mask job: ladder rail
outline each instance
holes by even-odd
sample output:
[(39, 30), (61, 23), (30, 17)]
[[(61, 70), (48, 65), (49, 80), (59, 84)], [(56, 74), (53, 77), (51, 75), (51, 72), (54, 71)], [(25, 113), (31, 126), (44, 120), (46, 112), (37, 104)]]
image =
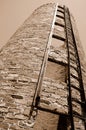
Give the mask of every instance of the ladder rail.
[(68, 56), (68, 89), (69, 93), (68, 102), (69, 108), (69, 112), (71, 123), (72, 128), (70, 129), (74, 130), (74, 125), (73, 114), (72, 101), (71, 89), (70, 80), (70, 57), (69, 48), (68, 37), (67, 28), (66, 15), (66, 9), (64, 5), (65, 14), (64, 12), (65, 21), (65, 25), (66, 39), (66, 43)]
[[(69, 10), (68, 8), (69, 17), (72, 31), (73, 41), (74, 39), (74, 44), (76, 52), (76, 55), (78, 63), (77, 67), (78, 71), (79, 83), (80, 89), (82, 89), (81, 93), (80, 91), (81, 98), (81, 102), (84, 102), (84, 106), (82, 103), (81, 105), (82, 113), (82, 117), (84, 117), (86, 121), (86, 102), (86, 101), (84, 87), (82, 77), (82, 73), (80, 60), (77, 47), (75, 38), (72, 25), (70, 15)], [(86, 122), (85, 120), (84, 122), (85, 130), (86, 128)]]
[[(62, 24), (55, 21), (55, 19), (53, 23), (55, 27), (55, 25), (57, 25), (64, 28), (65, 30), (66, 38), (61, 37), (56, 34), (51, 33), (50, 37), (60, 40), (66, 43), (68, 58), (68, 64), (67, 62), (68, 70), (68, 78), (67, 83), (69, 96), (68, 94), (68, 113), (69, 114), (65, 115), (68, 119), (70, 119), (71, 130), (75, 130), (75, 124), (74, 117), (81, 119), (84, 123), (85, 128), (86, 130), (86, 106), (85, 95), (83, 82), (82, 77), (82, 73), (80, 60), (76, 43), (76, 39), (75, 38), (73, 29), (71, 19), (70, 13), (68, 8), (64, 6), (64, 7), (59, 6), (57, 7), (62, 9), (63, 10), (59, 12), (62, 12), (64, 15), (64, 17), (56, 14), (56, 12), (54, 17), (59, 17), (59, 18), (64, 20), (65, 24), (65, 25)], [(41, 67), (40, 73), (38, 78), (38, 82), (37, 82), (35, 91), (32, 103), (32, 107), (30, 112), (29, 117), (31, 117), (32, 113), (35, 109), (37, 111), (39, 110), (61, 115), (61, 113), (57, 112), (44, 108), (40, 107), (39, 102), (40, 104), (40, 98), (41, 90), (44, 74), (46, 67), (47, 60), (49, 60), (51, 61), (48, 56), (48, 51), (50, 46), (49, 43), (46, 46), (44, 54), (44, 56)], [(72, 89), (74, 89), (80, 93), (81, 101), (77, 100), (79, 99), (74, 99), (72, 95)], [(73, 102), (79, 103), (77, 104), (81, 106), (81, 109), (82, 113), (80, 114), (76, 111), (73, 110)], [(75, 78), (79, 84), (79, 86), (78, 87), (73, 85), (71, 82), (72, 77), (75, 81)], [(72, 74), (71, 68), (75, 70), (77, 74), (77, 76)], [(75, 64), (75, 66), (74, 66), (70, 63), (74, 62)], [(56, 11), (58, 11), (57, 8)], [(54, 59), (53, 62), (55, 62)]]
[[(71, 45), (72, 43), (74, 48), (71, 48), (74, 49), (75, 53), (74, 52), (76, 59), (77, 71), (78, 77), (74, 77), (74, 76), (72, 77), (76, 79), (76, 78), (80, 80), (78, 80), (79, 84), (79, 89), (83, 90), (78, 92), (80, 92), (81, 102), (82, 102), (81, 104), (82, 116), (85, 120), (86, 118), (86, 106), (85, 95), (83, 82), (82, 77), (81, 65), (79, 56), (77, 47), (75, 38), (72, 25), (71, 20), (70, 13), (68, 8), (64, 7), (65, 12), (64, 16), (65, 14), (65, 25), (66, 37), (67, 43), (68, 57), (68, 82), (69, 96), (68, 101), (69, 105), (69, 109), (71, 124), (71, 129), (73, 130), (75, 129), (73, 117), (77, 115), (74, 115), (73, 110), (72, 100), (71, 87), (72, 87), (71, 84), (71, 75), (70, 70), (71, 66), (70, 63), (72, 62), (70, 56), (71, 56), (70, 49), (71, 51), (70, 45), (69, 47), (70, 42), (69, 44), (68, 37), (69, 33), (72, 37), (73, 39), (73, 43), (72, 41)], [(67, 27), (68, 22), (71, 30), (69, 30), (68, 25)], [(84, 125), (86, 130), (86, 124), (84, 120)], [(69, 18), (69, 22), (68, 20)]]

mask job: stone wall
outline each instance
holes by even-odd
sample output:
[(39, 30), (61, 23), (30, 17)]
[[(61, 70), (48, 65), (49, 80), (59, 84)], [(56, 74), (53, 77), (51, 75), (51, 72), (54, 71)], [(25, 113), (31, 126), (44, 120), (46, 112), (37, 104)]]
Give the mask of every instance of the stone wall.
[[(46, 4), (42, 6), (35, 10), (32, 14), (15, 33), (10, 39), (6, 45), (1, 49), (0, 54), (0, 130), (56, 130), (58, 129), (61, 116), (64, 115), (64, 122), (62, 122), (62, 130), (65, 129), (65, 118), (68, 114), (68, 89), (67, 85), (68, 75), (68, 63), (67, 59), (68, 57), (67, 53), (65, 27), (65, 23), (64, 19), (55, 17), (57, 15), (64, 17), (62, 8), (59, 8), (60, 11), (57, 11), (58, 7), (56, 4)], [(42, 81), (40, 97), (40, 102), (39, 107), (54, 111), (59, 114), (57, 115), (51, 113), (38, 110), (37, 113), (33, 111), (33, 115), (29, 121), (29, 116), (34, 95), (37, 84), (39, 80), (39, 76), (41, 71), (46, 51), (47, 53), (44, 72), (42, 76)], [(80, 46), (78, 37), (76, 32), (74, 20), (72, 14), (71, 16), (74, 32), (76, 39), (80, 57), (80, 60), (83, 56), (83, 52)], [(81, 122), (75, 119), (76, 121), (76, 130), (80, 129), (84, 130)], [(86, 76), (84, 66), (85, 68), (85, 63), (81, 62), (83, 73), (84, 85), (85, 83)], [(80, 95), (76, 91), (72, 91), (73, 97), (76, 96), (79, 100)], [(81, 112), (77, 104), (73, 104), (75, 110)], [(53, 34), (57, 35), (63, 39), (63, 40), (53, 38)], [(76, 70), (71, 69), (72, 73), (77, 76)], [(72, 78), (71, 82), (77, 85), (77, 79), (76, 81)], [(63, 26), (54, 25), (55, 22)], [(67, 122), (68, 127), (70, 122)]]
[(48, 40), (50, 33), (55, 11), (55, 4), (48, 4), (42, 6), (35, 11), (33, 13), (30, 18), (27, 19), (23, 24), (15, 33), (4, 47), (1, 49), (0, 54), (0, 130), (8, 130), (6, 129), (13, 130), (21, 130), (25, 129), (25, 130), (29, 129), (28, 120), (29, 113), (35, 89), (40, 71), (43, 58), (46, 45), (48, 42)]

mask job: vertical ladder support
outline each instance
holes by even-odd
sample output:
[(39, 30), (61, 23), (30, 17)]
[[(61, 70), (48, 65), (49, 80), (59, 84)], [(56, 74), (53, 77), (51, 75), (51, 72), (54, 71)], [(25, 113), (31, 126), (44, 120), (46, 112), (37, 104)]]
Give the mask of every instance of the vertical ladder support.
[(65, 7), (64, 6), (65, 13), (64, 14), (65, 20), (65, 24), (66, 38), (67, 51), (68, 55), (68, 87), (69, 95), (68, 99), (69, 111), (70, 118), (71, 124), (71, 130), (74, 130), (74, 124), (73, 115), (72, 102), (71, 103), (72, 99), (71, 91), (70, 80), (70, 57), (69, 50), (68, 37), (67, 29), (67, 25), (66, 18), (67, 20), (66, 15), (67, 12)]
[[(74, 119), (75, 115), (76, 117), (83, 120), (84, 122), (84, 126), (86, 130), (86, 120), (85, 122), (86, 118), (86, 106), (85, 95), (83, 83), (82, 76), (81, 66), (78, 52), (75, 38), (72, 26), (70, 15), (69, 9), (65, 7), (64, 8), (65, 12), (64, 17), (65, 15), (65, 26), (66, 36), (66, 40), (68, 55), (68, 85), (69, 95), (68, 100), (69, 108), (69, 112), (71, 125), (71, 129), (74, 130), (75, 130), (75, 126), (74, 126), (75, 124)], [(73, 85), (71, 83), (71, 74), (75, 80), (77, 77), (77, 80), (79, 84), (79, 90), (81, 90), (83, 91), (79, 91), (81, 97), (81, 101), (80, 103), (77, 99), (71, 100), (73, 99), (72, 94), (72, 93), (71, 89)], [(75, 56), (76, 59), (74, 60), (77, 67), (77, 71), (78, 77), (72, 75), (70, 71), (71, 67), (70, 62), (71, 64), (72, 60), (70, 57), (72, 55), (70, 50), (72, 49), (73, 52), (74, 50)], [(82, 105), (81, 106), (82, 115), (81, 116), (78, 112), (74, 112), (73, 107), (72, 101), (78, 102), (78, 105)], [(73, 41), (71, 44), (73, 45), (73, 48), (70, 47), (70, 43), (68, 39), (69, 39), (69, 34), (70, 34)], [(78, 92), (78, 89), (75, 88), (77, 88), (76, 86), (74, 87)], [(78, 115), (80, 116), (77, 116)]]

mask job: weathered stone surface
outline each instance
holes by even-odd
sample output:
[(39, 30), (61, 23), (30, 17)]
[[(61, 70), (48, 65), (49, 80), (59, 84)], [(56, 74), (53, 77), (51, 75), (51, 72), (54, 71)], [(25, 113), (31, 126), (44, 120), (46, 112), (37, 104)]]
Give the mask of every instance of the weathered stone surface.
[[(35, 127), (35, 130), (57, 130), (57, 126), (59, 118), (59, 117), (60, 116), (49, 113), (45, 112), (41, 112), (39, 111), (37, 119), (34, 127)], [(41, 116), (41, 120), (40, 118)], [(39, 126), (39, 124), (40, 124), (40, 125)]]
[[(61, 16), (64, 17), (64, 11), (60, 9), (59, 10), (57, 10), (57, 14)], [(60, 11), (59, 11), (60, 10)]]
[[(43, 78), (43, 82), (41, 87), (40, 100), (39, 106), (52, 110), (62, 115), (68, 114), (68, 108), (69, 110), (68, 101), (68, 89), (67, 85), (68, 81), (68, 55), (67, 51), (66, 40), (64, 41), (66, 37), (65, 30), (65, 19), (58, 17), (54, 17), (56, 14), (64, 17), (64, 9), (62, 9), (63, 6), (59, 8), (60, 12), (57, 11), (56, 4), (46, 4), (35, 10), (33, 13), (15, 33), (10, 39), (6, 45), (1, 49), (0, 54), (0, 130), (57, 130), (59, 122), (60, 115), (56, 115), (46, 112), (35, 109), (32, 114), (31, 118), (29, 120), (29, 115), (36, 87), (39, 80), (39, 76), (43, 63), (46, 50), (47, 50), (48, 56), (46, 60), (49, 60), (44, 64), (45, 68)], [(86, 90), (86, 73), (85, 68), (86, 62), (83, 63), (83, 52), (81, 47), (79, 43), (78, 36), (75, 24), (74, 19), (71, 14), (72, 23), (78, 49), (81, 62), (82, 74), (83, 78), (83, 82), (85, 86), (85, 92)], [(74, 48), (71, 44), (73, 40), (70, 34), (68, 41), (70, 42), (70, 52), (72, 53), (70, 57), (71, 61), (70, 66), (71, 66), (70, 73), (77, 77), (78, 77), (77, 69), (77, 65), (75, 61), (75, 55)], [(79, 119), (75, 119), (75, 130), (84, 130), (82, 121)], [(80, 102), (81, 100), (80, 95), (79, 91), (78, 91), (73, 88), (72, 87), (71, 91), (73, 98), (77, 98)], [(73, 110), (81, 114), (81, 107), (74, 101), (72, 101)], [(79, 84), (78, 80), (71, 75), (71, 79), (70, 82), (74, 85), (79, 88)], [(63, 40), (52, 38), (52, 34), (55, 34), (63, 38)], [(54, 21), (60, 24), (60, 26), (54, 25)], [(64, 25), (62, 28), (61, 24)], [(71, 29), (70, 32), (71, 34)]]
[(57, 22), (65, 26), (65, 24), (64, 19), (62, 19), (58, 17), (56, 17), (56, 22)]
[[(63, 31), (65, 31), (64, 28), (65, 27), (61, 27), (57, 25), (53, 27), (55, 28), (54, 29), (53, 34), (54, 34), (65, 39), (65, 32)], [(57, 21), (58, 21), (58, 20), (57, 19)]]
[(53, 21), (55, 10), (55, 4), (48, 4), (41, 6), (38, 10), (34, 11), (30, 18), (25, 21), (23, 25), (19, 28), (4, 47), (2, 49), (0, 52), (0, 103), (1, 101), (0, 107), (0, 111), (1, 117), (0, 115), (1, 120), (0, 129), (9, 130), (25, 130), (29, 129), (30, 124), (28, 124), (28, 118), (34, 94), (35, 89), (40, 71), (45, 49), (51, 30), (51, 26)]
[(48, 108), (48, 109), (57, 111), (58, 112), (66, 114), (68, 113), (68, 109), (67, 96), (68, 92), (67, 94), (67, 85), (63, 82), (59, 80), (55, 80), (48, 78), (45, 77), (43, 82), (41, 96), (40, 102), (40, 106), (45, 107), (43, 108)]
[(75, 130), (85, 130), (84, 126), (83, 121), (78, 118), (74, 118), (75, 124)]
[[(66, 78), (66, 72), (65, 74), (66, 68), (64, 65), (59, 64), (49, 61), (48, 60), (45, 74), (45, 77), (47, 77), (56, 81), (65, 82)], [(53, 71), (52, 72), (52, 70), (53, 70)]]
[[(60, 47), (54, 47), (52, 43), (52, 46), (50, 48), (49, 58), (52, 59), (52, 60), (57, 62), (58, 63), (62, 63), (66, 65), (67, 63), (67, 52), (65, 47), (64, 46), (66, 45), (64, 45)], [(57, 43), (58, 44), (59, 44), (58, 40)]]

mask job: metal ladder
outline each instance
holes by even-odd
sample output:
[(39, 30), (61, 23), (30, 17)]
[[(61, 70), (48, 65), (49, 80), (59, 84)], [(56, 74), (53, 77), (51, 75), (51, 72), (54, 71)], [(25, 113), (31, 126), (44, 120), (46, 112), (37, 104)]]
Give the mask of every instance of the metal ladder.
[[(57, 14), (56, 15), (57, 19), (58, 17), (64, 20), (65, 24), (64, 26), (62, 23), (56, 22), (54, 24), (59, 26), (65, 28), (66, 39), (64, 39), (64, 38), (54, 34), (52, 34), (52, 38), (56, 38), (56, 39), (64, 41), (66, 43), (68, 56), (68, 76), (67, 80), (68, 92), (68, 115), (63, 115), (65, 116), (69, 119), (70, 125), (70, 130), (76, 130), (75, 123), (76, 125), (76, 122), (74, 118), (76, 118), (82, 121), (83, 123), (84, 130), (86, 130), (86, 106), (85, 95), (83, 83), (82, 77), (82, 73), (81, 68), (79, 56), (78, 52), (75, 38), (72, 26), (70, 15), (69, 9), (64, 6), (65, 7), (58, 6), (58, 10), (57, 11), (65, 15), (64, 16), (64, 17)], [(38, 81), (33, 100), (32, 104), (31, 113), (30, 111), (30, 116), (32, 115), (33, 111), (35, 111), (39, 110), (49, 112), (57, 115), (60, 113), (57, 113), (54, 111), (44, 108), (39, 107), (40, 99), (40, 93), (42, 84), (43, 76), (47, 60), (49, 60), (48, 57), (47, 50), (47, 46), (46, 46), (44, 58), (43, 63), (41, 69), (41, 70)], [(77, 111), (74, 110), (73, 102), (74, 102), (81, 107), (81, 114)], [(75, 91), (79, 92), (80, 96), (80, 100), (77, 98), (73, 97), (73, 94), (71, 94)], [(78, 82), (78, 86), (74, 84), (73, 84), (71, 79), (74, 79), (75, 83), (76, 81)], [(74, 69), (76, 72), (77, 76), (72, 73), (72, 69)]]
[[(74, 117), (77, 118), (82, 121), (84, 126), (84, 130), (86, 130), (86, 104), (85, 95), (83, 83), (82, 77), (82, 73), (81, 68), (79, 56), (77, 48), (76, 41), (75, 39), (73, 30), (70, 16), (69, 9), (65, 7), (64, 6), (64, 11), (65, 23), (66, 39), (67, 48), (68, 56), (68, 84), (67, 82), (69, 94), (68, 97), (69, 110), (69, 114), (71, 126), (71, 130), (75, 130), (76, 128), (75, 129), (75, 124)], [(81, 115), (78, 111), (74, 111), (73, 102), (74, 102), (79, 105), (81, 106)], [(77, 95), (76, 98), (74, 97), (73, 96), (72, 92), (75, 91), (75, 90), (79, 92), (80, 94), (81, 99), (79, 99), (81, 100), (77, 99)], [(79, 86), (77, 86), (73, 84), (72, 83), (71, 79), (74, 79), (76, 83), (76, 79), (77, 81)], [(75, 69), (75, 70), (77, 74), (77, 76), (75, 76), (71, 70), (71, 69)]]

